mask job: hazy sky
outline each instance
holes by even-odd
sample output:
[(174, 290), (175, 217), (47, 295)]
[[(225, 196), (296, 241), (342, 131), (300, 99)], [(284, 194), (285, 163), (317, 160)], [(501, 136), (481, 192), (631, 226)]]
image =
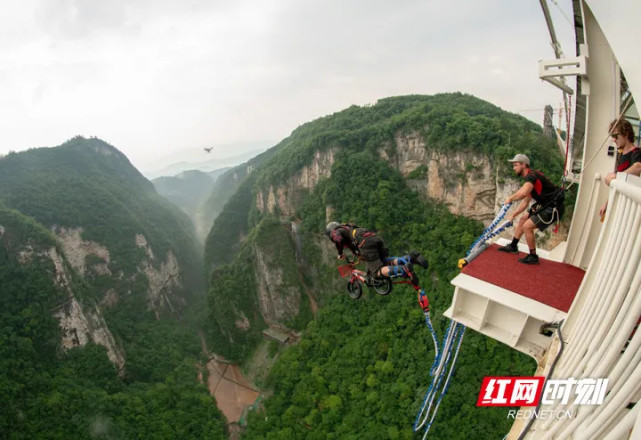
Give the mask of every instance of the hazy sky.
[[(402, 0), (397, 2), (377, 0), (274, 1), (270, 0), (22, 0), (14, 2), (2, 0), (0, 4), (0, 154), (34, 147), (55, 146), (76, 135), (96, 136), (121, 149), (140, 170), (160, 169), (167, 156), (208, 159), (236, 155), (244, 149), (273, 146), (301, 124), (341, 110), (353, 104), (364, 105), (389, 96), (459, 91), (475, 95), (541, 124), (545, 104), (559, 107), (561, 92), (538, 78), (538, 60), (554, 58), (538, 0)], [(572, 28), (553, 3), (549, 3), (567, 55), (575, 54), (570, 42)], [(557, 0), (570, 16), (569, 0)], [(201, 151), (204, 146), (215, 147), (211, 156)]]

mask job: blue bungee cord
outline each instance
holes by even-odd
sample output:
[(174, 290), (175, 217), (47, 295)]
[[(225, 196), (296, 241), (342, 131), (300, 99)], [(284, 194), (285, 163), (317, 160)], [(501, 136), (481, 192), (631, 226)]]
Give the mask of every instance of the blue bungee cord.
[(512, 204), (513, 203), (508, 203), (502, 205), (496, 217), (490, 224), (482, 233), (478, 239), (472, 244), (467, 253), (468, 256), (490, 238), (496, 235), (506, 228), (513, 224), (510, 222), (506, 222), (498, 228), (497, 227), (500, 221), (504, 218)]
[[(438, 407), (449, 386), (450, 379), (453, 373), (465, 329), (463, 325), (450, 320), (450, 324), (443, 340), (441, 352), (437, 364), (433, 365), (430, 374), (433, 378), (419, 410), (413, 428), (415, 432), (425, 427), (423, 438), (425, 438), (435, 418)], [(444, 376), (449, 365), (449, 371), (446, 377)], [(438, 394), (438, 399), (434, 402)]]
[[(436, 416), (439, 406), (449, 387), (450, 381), (455, 368), (466, 327), (464, 325), (456, 323), (454, 330), (455, 335), (454, 338), (454, 344), (456, 348), (454, 350), (453, 355), (448, 374), (438, 399), (432, 411), (432, 415), (428, 423), (425, 428), (423, 438), (424, 439), (426, 438), (429, 431)], [(444, 368), (442, 373), (444, 375)]]
[[(431, 335), (435, 349), (435, 359), (432, 368), (438, 364), (440, 357), (438, 345), (438, 338), (431, 320), (429, 308), (429, 301), (427, 295), (423, 289), (418, 286), (413, 286), (415, 290), (419, 291), (418, 297), (418, 301), (423, 311), (426, 325)], [(385, 259), (385, 263), (391, 264), (396, 260), (397, 268), (410, 262), (411, 259), (409, 255), (405, 255), (401, 257), (389, 257)]]
[(484, 251), (489, 246), (488, 242), (492, 237), (496, 236), (513, 225), (509, 220), (504, 222), (499, 225), (499, 222), (504, 218), (512, 203), (503, 204), (499, 212), (488, 228), (485, 229), (481, 235), (472, 245), (467, 252), (466, 257), (459, 260), (458, 267), (461, 269), (468, 264)]
[(440, 361), (440, 354), (438, 346), (438, 339), (431, 320), (429, 308), (429, 303), (428, 298), (426, 294), (423, 289), (421, 289), (418, 297), (418, 301), (423, 311), (426, 325), (428, 328), (432, 337), (435, 350), (435, 358), (432, 366), (430, 370), (433, 371), (436, 366)]
[[(441, 350), (436, 352), (435, 360), (430, 370), (432, 381), (427, 391), (416, 417), (413, 427), (414, 432), (424, 428), (423, 439), (425, 439), (435, 419), (438, 408), (449, 387), (459, 353), (466, 326), (451, 320), (443, 340)], [(496, 217), (471, 246), (466, 254), (466, 258), (458, 261), (460, 268), (471, 261), (488, 247), (488, 240), (496, 236), (513, 225), (511, 221), (501, 222), (513, 203), (508, 203), (502, 205)], [(431, 333), (437, 348), (436, 337), (429, 315), (429, 310), (424, 309), (426, 323)], [(419, 297), (419, 303), (421, 303), (421, 296), (425, 293), (421, 290)]]

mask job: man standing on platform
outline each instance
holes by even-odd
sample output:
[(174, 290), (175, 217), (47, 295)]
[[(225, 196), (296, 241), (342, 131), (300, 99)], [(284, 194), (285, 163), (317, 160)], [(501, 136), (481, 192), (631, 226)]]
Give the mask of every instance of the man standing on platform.
[(541, 232), (555, 221), (559, 221), (564, 214), (563, 195), (563, 190), (554, 184), (539, 171), (530, 169), (530, 159), (524, 154), (517, 154), (509, 162), (513, 164), (513, 169), (516, 175), (524, 178), (525, 182), (520, 189), (505, 200), (505, 204), (522, 200), (515, 211), (507, 219), (513, 222), (516, 217), (528, 208), (530, 200), (534, 198), (535, 202), (525, 215), (521, 216), (515, 228), (514, 236), (511, 243), (497, 250), (504, 252), (518, 253), (517, 244), (524, 233), (529, 249), (529, 255), (518, 259), (519, 263), (530, 264), (538, 264), (539, 260), (536, 250), (534, 230), (538, 228)]

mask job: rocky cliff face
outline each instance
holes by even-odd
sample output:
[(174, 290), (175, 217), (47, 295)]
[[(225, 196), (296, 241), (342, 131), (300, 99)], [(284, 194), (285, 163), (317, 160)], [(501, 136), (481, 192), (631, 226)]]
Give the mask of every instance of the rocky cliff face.
[(257, 193), (256, 198), (256, 207), (262, 212), (266, 212), (274, 213), (277, 209), (280, 214), (284, 216), (291, 216), (302, 201), (302, 197), (305, 191), (312, 191), (320, 179), (329, 177), (331, 173), (331, 168), (335, 160), (336, 149), (331, 149), (327, 151), (317, 151), (314, 156), (312, 163), (304, 167), (298, 172), (287, 180), (284, 184), (276, 187), (272, 186), (265, 188)]
[[(109, 269), (110, 257), (108, 249), (97, 243), (82, 240), (83, 228), (58, 228), (57, 234), (63, 246), (64, 252), (67, 259), (72, 266), (81, 276), (85, 277), (87, 270), (99, 275), (113, 275)], [(87, 265), (87, 258), (91, 256), (95, 257), (93, 264)]]
[[(453, 214), (461, 215), (481, 221), (486, 225), (494, 219), (505, 199), (519, 189), (522, 182), (510, 175), (499, 175), (495, 167), (487, 157), (461, 152), (440, 152), (427, 148), (419, 132), (404, 136), (400, 135), (395, 138), (395, 148), (386, 147), (379, 150), (380, 155), (402, 173), (410, 187), (418, 192), (423, 199), (430, 198), (444, 203)], [(539, 237), (537, 241), (538, 246), (544, 249), (551, 249), (567, 238), (567, 227), (561, 227), (559, 233), (551, 236), (549, 230), (544, 233), (536, 232)], [(511, 238), (514, 230), (508, 229), (501, 234), (502, 237)]]
[[(176, 303), (184, 306), (184, 299), (172, 294), (175, 290), (181, 288), (180, 268), (176, 256), (170, 250), (165, 257), (164, 261), (158, 261), (144, 235), (138, 233), (135, 237), (135, 246), (141, 248), (145, 251), (145, 257), (138, 266), (138, 272), (135, 276), (146, 276), (148, 283), (147, 302), (158, 318), (166, 307), (174, 313)], [(84, 277), (90, 275), (106, 275), (120, 278), (124, 275), (120, 273), (114, 275), (109, 268), (110, 254), (107, 248), (95, 242), (87, 241), (82, 239), (83, 228), (57, 228), (56, 233), (62, 244), (66, 259), (79, 274)], [(113, 289), (107, 289), (104, 293), (102, 304), (109, 306), (117, 305), (119, 294)]]
[(419, 193), (423, 199), (430, 198), (444, 203), (453, 214), (462, 215), (482, 221), (486, 223), (493, 219), (504, 199), (518, 189), (519, 183), (511, 179), (501, 183), (501, 176), (497, 176), (496, 169), (487, 157), (465, 152), (440, 152), (427, 147), (420, 133), (396, 136), (393, 148), (380, 148), (380, 155), (399, 171), (408, 181), (408, 185)]
[(263, 251), (258, 246), (254, 246), (253, 251), (257, 262), (255, 269), (260, 312), (266, 322), (271, 324), (284, 323), (297, 316), (299, 312), (301, 295), (299, 286), (296, 285), (287, 280), (283, 273), (283, 269), (278, 261), (273, 261), (275, 256)]
[[(416, 132), (405, 135), (398, 134), (394, 140), (394, 145), (382, 145), (378, 153), (402, 174), (407, 180), (410, 187), (418, 192), (423, 199), (431, 198), (446, 204), (452, 213), (476, 219), (487, 223), (493, 219), (504, 199), (518, 188), (518, 182), (511, 179), (501, 183), (495, 168), (490, 162), (489, 158), (466, 152), (440, 152), (427, 147), (420, 133)], [(304, 190), (312, 190), (321, 178), (329, 177), (335, 158), (336, 149), (316, 153), (311, 164), (306, 166), (280, 186), (264, 188), (256, 194), (256, 207), (262, 212), (279, 213), (283, 216), (291, 216), (299, 205)]]
[(155, 267), (156, 259), (151, 248), (147, 243), (146, 238), (141, 234), (137, 234), (135, 242), (138, 247), (145, 249), (147, 258), (140, 263), (139, 268), (139, 274), (145, 274), (149, 285), (147, 297), (149, 306), (155, 313), (158, 319), (165, 308), (167, 308), (173, 313), (176, 309), (176, 302), (183, 307), (185, 303), (184, 299), (173, 294), (174, 290), (182, 287), (180, 275), (180, 268), (177, 260), (172, 251), (168, 251), (163, 262), (161, 261), (158, 268)]
[[(67, 271), (62, 257), (55, 248), (50, 248), (47, 255), (54, 265), (55, 271), (54, 280), (56, 284), (68, 294), (67, 299), (53, 315), (58, 319), (63, 332), (62, 346), (66, 349), (78, 346), (83, 346), (90, 341), (105, 347), (110, 360), (122, 371), (125, 363), (124, 351), (116, 343), (101, 313), (100, 308), (92, 304), (80, 304), (71, 286), (70, 275)], [(27, 263), (23, 258), (22, 263)]]
[[(79, 301), (70, 286), (61, 256), (54, 249), (48, 253), (56, 268), (56, 283), (67, 291), (69, 295), (67, 300), (55, 314), (64, 332), (62, 344), (66, 348), (85, 345), (90, 340), (106, 348), (110, 359), (121, 371), (125, 362), (124, 352), (116, 343), (102, 315), (101, 308), (117, 306), (120, 296), (131, 292), (119, 292), (112, 288), (106, 290), (99, 305), (88, 305)], [(170, 250), (163, 261), (158, 262), (145, 237), (139, 233), (132, 244), (145, 250), (145, 257), (140, 263), (134, 277), (145, 276), (148, 282), (147, 301), (149, 308), (155, 312), (157, 318), (167, 309), (174, 313), (176, 304), (184, 306), (184, 299), (173, 294), (174, 289), (181, 287), (180, 268), (174, 254)], [(81, 277), (101, 275), (123, 277), (123, 273), (113, 274), (109, 267), (111, 259), (107, 248), (95, 242), (83, 240), (82, 236), (83, 228), (58, 228), (55, 232), (62, 245), (65, 259)], [(25, 249), (21, 255), (21, 261), (26, 262), (31, 258), (29, 249)]]

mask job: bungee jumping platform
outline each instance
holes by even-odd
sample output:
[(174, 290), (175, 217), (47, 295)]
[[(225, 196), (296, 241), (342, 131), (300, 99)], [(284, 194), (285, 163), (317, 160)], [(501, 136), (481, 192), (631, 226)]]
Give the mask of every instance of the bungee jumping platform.
[(565, 318), (584, 277), (585, 272), (577, 267), (547, 259), (540, 255), (540, 264), (530, 265), (520, 263), (516, 260), (526, 255), (523, 251), (518, 254), (499, 252), (497, 244), (493, 244), (463, 268), (460, 274), (452, 280), (455, 290), (451, 306), (443, 315), (472, 329), (502, 342), (539, 360), (549, 348), (551, 338), (540, 333), (541, 326), (547, 323), (557, 322)]

